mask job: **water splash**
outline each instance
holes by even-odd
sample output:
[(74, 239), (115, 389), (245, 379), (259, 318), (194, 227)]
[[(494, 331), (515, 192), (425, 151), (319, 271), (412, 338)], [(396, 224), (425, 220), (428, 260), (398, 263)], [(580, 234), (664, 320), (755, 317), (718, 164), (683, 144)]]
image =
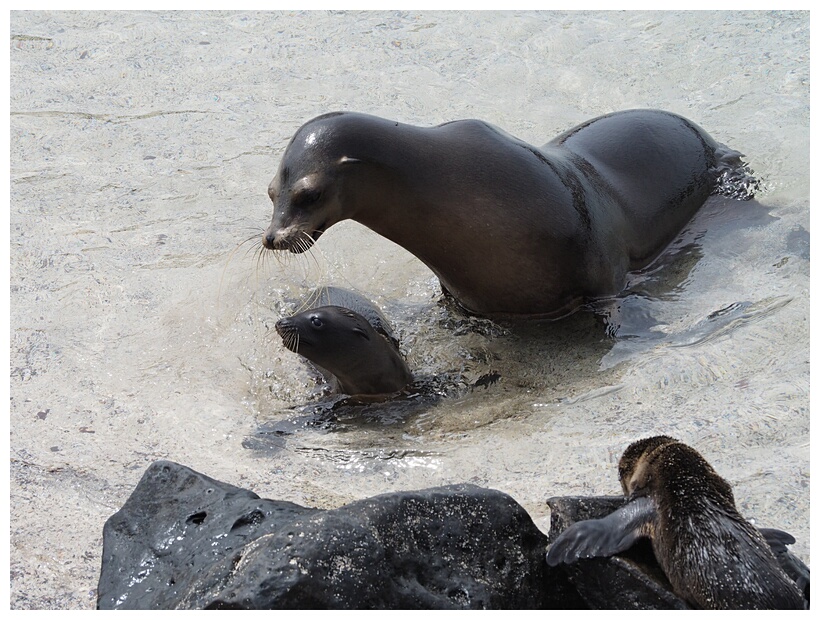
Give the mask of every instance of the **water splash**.
[(717, 176), (716, 185), (712, 193), (743, 201), (750, 200), (761, 190), (761, 182), (754, 175), (754, 171), (741, 159), (744, 155), (721, 144), (715, 151), (717, 162), (716, 166)]

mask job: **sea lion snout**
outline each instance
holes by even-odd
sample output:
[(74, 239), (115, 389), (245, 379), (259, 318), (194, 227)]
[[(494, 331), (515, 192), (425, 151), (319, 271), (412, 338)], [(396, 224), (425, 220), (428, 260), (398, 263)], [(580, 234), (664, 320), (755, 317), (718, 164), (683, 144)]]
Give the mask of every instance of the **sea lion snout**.
[(263, 239), (263, 245), (266, 249), (277, 250), (285, 250), (295, 253), (305, 252), (318, 240), (328, 226), (338, 221), (341, 211), (337, 198), (328, 188), (325, 176), (317, 174), (308, 174), (290, 183), (286, 182), (288, 168), (282, 161), (284, 169), (279, 171), (269, 187), (268, 194), (274, 206), (273, 217)]
[(311, 233), (302, 230), (297, 226), (293, 225), (283, 228), (275, 229), (272, 227), (267, 230), (263, 238), (263, 245), (266, 249), (273, 250), (286, 250), (296, 254), (304, 252), (311, 248), (313, 244), (324, 230), (318, 230)]
[(279, 319), (275, 325), (275, 329), (279, 336), (282, 338), (283, 344), (288, 350), (298, 353), (299, 345), (301, 340), (298, 327), (292, 319), (291, 317)]
[(289, 318), (284, 318), (277, 321), (275, 325), (275, 329), (277, 333), (281, 336), (289, 331), (291, 331), (296, 328), (292, 323)]

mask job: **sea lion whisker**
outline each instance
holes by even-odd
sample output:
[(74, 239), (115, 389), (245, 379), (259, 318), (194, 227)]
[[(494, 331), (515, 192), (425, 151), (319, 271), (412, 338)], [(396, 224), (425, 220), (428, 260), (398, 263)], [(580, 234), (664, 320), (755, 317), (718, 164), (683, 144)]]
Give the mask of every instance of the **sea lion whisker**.
[[(301, 263), (305, 268), (305, 278), (309, 273), (309, 260), (313, 262), (319, 274), (324, 272), (322, 264), (318, 259), (315, 253), (315, 247), (313, 240), (307, 232), (299, 230), (295, 232), (288, 242), (291, 252), (275, 252), (277, 260), (282, 264), (281, 259), (288, 261), (298, 261), (303, 255), (308, 263)], [(293, 263), (287, 262), (288, 268)], [(318, 255), (321, 256), (321, 250)]]
[(310, 308), (325, 305), (333, 305), (328, 303), (322, 303), (323, 294), (322, 290), (328, 287), (321, 287), (314, 290), (302, 300), (298, 308), (297, 313), (298, 314), (303, 312)]
[[(269, 267), (269, 258), (271, 251), (267, 250), (261, 240), (257, 240), (254, 250), (256, 257), (256, 263), (255, 265), (257, 278), (260, 272), (265, 273)], [(274, 255), (278, 261), (279, 258), (275, 253)]]
[(315, 244), (312, 239), (308, 233), (304, 233), (304, 238), (307, 245), (304, 253), (313, 261), (316, 267), (317, 271), (321, 272), (322, 268), (314, 252)]
[(299, 231), (298, 242), (302, 253), (307, 253), (313, 245), (313, 239), (307, 231)]
[(244, 244), (248, 242), (256, 242), (261, 243), (259, 236), (260, 231), (264, 234), (264, 231), (257, 227), (252, 228), (253, 233), (247, 237), (247, 238), (240, 242), (240, 245)]
[(230, 253), (228, 257), (227, 263), (230, 263), (236, 253), (241, 247), (247, 245), (245, 244), (251, 243), (251, 245), (246, 251), (246, 257), (247, 253), (255, 249), (255, 243), (258, 242), (258, 228), (256, 234), (253, 235), (239, 242)]
[(303, 232), (299, 231), (290, 242), (291, 248), (292, 250), (296, 250), (296, 254), (302, 254), (307, 248), (302, 238)]
[(256, 250), (256, 273), (259, 274), (260, 270), (264, 272), (265, 266), (265, 261), (267, 260), (265, 248), (260, 244)]
[[(258, 228), (253, 228), (256, 232), (255, 234), (239, 242), (231, 251), (228, 256), (223, 267), (219, 282), (217, 296), (217, 312), (219, 312), (219, 301), (221, 298), (221, 290), (227, 270), (237, 251), (244, 245), (250, 242), (253, 243), (258, 236)], [(253, 250), (253, 245), (249, 248)]]
[(261, 245), (256, 246), (252, 246), (247, 249), (245, 255), (246, 259), (249, 257), (255, 258), (257, 263), (257, 268), (259, 263)]
[(245, 252), (245, 256), (257, 253), (261, 249), (263, 248), (261, 241), (257, 238), (252, 237), (242, 242), (239, 247), (243, 245), (248, 244)]
[(280, 267), (285, 268), (289, 268), (294, 255), (289, 252), (284, 252), (273, 250), (269, 250), (263, 246), (263, 251), (268, 254), (272, 254), (274, 259)]
[(300, 335), (297, 329), (290, 329), (285, 335), (284, 342), (285, 346), (290, 350), (299, 353)]

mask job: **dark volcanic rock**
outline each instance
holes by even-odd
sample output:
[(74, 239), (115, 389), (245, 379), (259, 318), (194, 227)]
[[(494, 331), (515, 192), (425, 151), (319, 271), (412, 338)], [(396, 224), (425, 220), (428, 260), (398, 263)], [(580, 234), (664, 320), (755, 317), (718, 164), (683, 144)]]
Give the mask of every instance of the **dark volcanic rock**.
[(105, 524), (102, 568), (98, 591), (98, 608), (162, 609), (241, 608), (574, 608), (584, 606), (562, 569), (549, 569), (544, 558), (546, 539), (523, 508), (506, 494), (467, 484), (377, 496), (333, 510), (308, 509), (288, 502), (260, 499), (256, 494), (215, 480), (172, 462), (157, 462), (148, 469), (126, 505)]

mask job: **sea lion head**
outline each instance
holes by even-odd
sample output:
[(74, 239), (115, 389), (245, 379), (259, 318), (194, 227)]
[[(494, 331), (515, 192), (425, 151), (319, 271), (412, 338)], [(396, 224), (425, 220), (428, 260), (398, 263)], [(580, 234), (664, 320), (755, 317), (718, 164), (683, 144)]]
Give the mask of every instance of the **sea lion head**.
[(345, 171), (360, 161), (350, 154), (360, 140), (350, 139), (351, 134), (355, 135), (355, 130), (346, 119), (347, 114), (339, 112), (323, 115), (305, 123), (294, 135), (284, 153), (279, 168), (267, 191), (274, 207), (272, 220), (263, 238), (263, 246), (268, 249), (289, 251), (293, 253), (301, 253), (309, 249), (328, 227), (351, 216), (343, 211), (342, 200), (345, 190)]
[(299, 354), (334, 374), (340, 374), (362, 348), (368, 344), (372, 338), (382, 338), (364, 317), (350, 309), (338, 306), (322, 306), (279, 320), (274, 327), (282, 338), (284, 346), (290, 350)]
[(638, 481), (646, 482), (647, 473), (646, 468), (650, 454), (661, 446), (678, 442), (674, 438), (667, 436), (656, 436), (642, 439), (630, 444), (624, 452), (619, 462), (618, 471), (619, 480), (623, 491), (626, 496), (632, 495)]
[(668, 436), (656, 436), (633, 443), (625, 451), (619, 463), (619, 476), (624, 493), (631, 499), (650, 495), (659, 506), (672, 505), (679, 509), (690, 509), (705, 497), (726, 510), (736, 511), (730, 484), (717, 474), (711, 466), (695, 449)]
[(335, 377), (339, 391), (351, 395), (385, 395), (400, 391), (412, 380), (412, 376), (394, 341), (386, 333), (381, 333), (362, 315), (345, 307), (328, 305), (315, 308), (278, 321), (276, 327), (286, 348), (301, 355)]

